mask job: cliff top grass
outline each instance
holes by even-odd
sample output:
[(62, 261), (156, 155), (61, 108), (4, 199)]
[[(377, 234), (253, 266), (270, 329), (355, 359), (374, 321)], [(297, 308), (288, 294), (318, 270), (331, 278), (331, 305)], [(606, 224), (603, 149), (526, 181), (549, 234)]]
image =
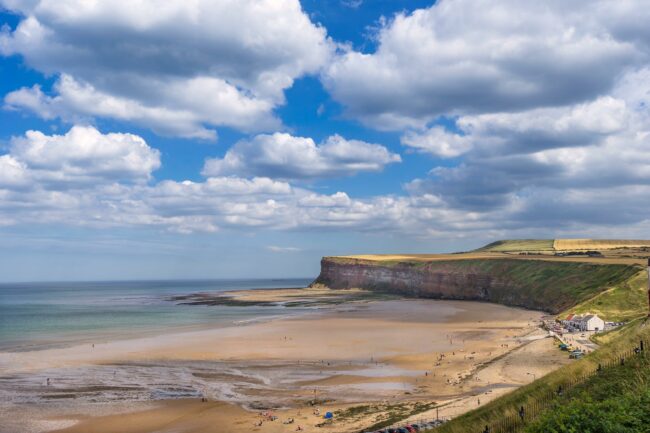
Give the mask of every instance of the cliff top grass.
[(525, 251), (534, 252), (554, 252), (577, 251), (601, 251), (625, 248), (626, 249), (650, 248), (650, 240), (601, 239), (524, 239), (522, 240), (500, 240), (489, 244), (476, 250), (477, 251), (508, 252), (521, 252)]
[(466, 253), (442, 254), (374, 254), (339, 256), (328, 256), (323, 259), (341, 263), (365, 263), (369, 265), (375, 264), (383, 266), (401, 263), (424, 263), (440, 261), (455, 261), (481, 259), (486, 260), (498, 260), (502, 259), (517, 260), (526, 260), (533, 261), (538, 260), (556, 262), (577, 262), (582, 263), (605, 264), (637, 265), (644, 266), (647, 262), (647, 258), (650, 254), (650, 251), (644, 255), (639, 254), (621, 255), (609, 255), (605, 253), (602, 257), (574, 256), (555, 256), (548, 254), (529, 254), (521, 255), (512, 253), (492, 252), (470, 252)]
[(554, 252), (554, 239), (523, 239), (521, 240), (501, 240), (493, 242), (476, 250), (477, 251), (509, 252), (534, 251), (543, 251)]
[[(382, 262), (382, 265), (403, 262), (426, 262), (446, 260), (497, 259), (542, 260), (607, 264), (645, 265), (647, 259), (650, 255), (650, 240), (621, 240), (579, 239), (522, 239), (518, 240), (502, 240), (494, 242), (470, 252), (439, 254), (412, 254), (408, 253), (394, 254), (368, 254), (328, 257), (327, 259), (341, 262), (346, 260), (353, 261)], [(578, 254), (587, 251), (599, 251), (603, 256), (593, 257)], [(577, 254), (568, 256), (555, 256), (554, 254), (562, 252), (573, 252)]]

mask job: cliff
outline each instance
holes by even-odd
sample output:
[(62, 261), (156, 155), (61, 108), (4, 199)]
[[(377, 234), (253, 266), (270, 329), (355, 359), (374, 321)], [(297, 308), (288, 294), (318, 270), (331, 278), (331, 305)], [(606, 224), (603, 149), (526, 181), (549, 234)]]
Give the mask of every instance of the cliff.
[(485, 301), (545, 311), (556, 314), (593, 297), (605, 289), (629, 279), (639, 271), (638, 266), (623, 264), (599, 264), (584, 262), (529, 260), (500, 258), (441, 260), (428, 261), (388, 260), (379, 261), (345, 257), (324, 257), (321, 262), (321, 273), (312, 285), (320, 284), (335, 289), (356, 288), (423, 298)]

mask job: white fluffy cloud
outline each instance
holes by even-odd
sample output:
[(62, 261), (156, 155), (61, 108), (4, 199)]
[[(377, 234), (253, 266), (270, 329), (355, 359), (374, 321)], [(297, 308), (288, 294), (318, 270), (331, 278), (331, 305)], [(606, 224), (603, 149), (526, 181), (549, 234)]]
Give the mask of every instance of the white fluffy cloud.
[(6, 102), (10, 107), (30, 109), (46, 118), (59, 116), (72, 122), (79, 117), (107, 117), (130, 121), (152, 128), (160, 133), (199, 138), (215, 138), (214, 127), (225, 125), (245, 130), (263, 130), (277, 127), (279, 122), (271, 111), (284, 101), (284, 90), (291, 86), (295, 78), (317, 71), (328, 60), (332, 48), (324, 29), (313, 25), (297, 0), (224, 0), (168, 1), (140, 0), (133, 2), (66, 0), (40, 0), (25, 2), (4, 0), (0, 4), (24, 16), (15, 31), (4, 31), (0, 36), (0, 52), (6, 55), (19, 54), (31, 66), (47, 74), (60, 74), (52, 95), (46, 95), (37, 87), (20, 89), (8, 96)]
[[(375, 53), (347, 51), (321, 72), (325, 85), (353, 116), (379, 128), (400, 129), (404, 146), (439, 157), (459, 159), (434, 168), (429, 177), (409, 182), (404, 195), (377, 195), (360, 199), (341, 190), (309, 190), (300, 181), (378, 171), (401, 158), (383, 146), (333, 135), (321, 143), (284, 133), (254, 135), (235, 144), (223, 157), (206, 160), (201, 181), (152, 180), (151, 173), (160, 166), (160, 155), (141, 138), (130, 134), (103, 134), (90, 127), (75, 127), (61, 136), (32, 131), (11, 140), (7, 153), (0, 156), (0, 224), (58, 223), (108, 227), (157, 227), (180, 232), (240, 230), (340, 230), (432, 237), (466, 236), (497, 237), (549, 232), (603, 236), (602, 227), (621, 233), (642, 233), (649, 225), (647, 199), (650, 192), (650, 43), (648, 0), (608, 2), (442, 0), (430, 8), (396, 16), (379, 31)], [(36, 86), (16, 90), (5, 97), (6, 108), (33, 110), (46, 119), (62, 118), (76, 125), (98, 117), (134, 122), (164, 134), (213, 139), (220, 124), (244, 131), (273, 128), (279, 123), (272, 114), (297, 76), (318, 72), (332, 52), (324, 30), (312, 24), (295, 1), (168, 1), (139, 0), (128, 5), (74, 0), (3, 1), (24, 16), (18, 28), (0, 35), (1, 53), (21, 55), (28, 65), (57, 77), (52, 92)], [(447, 130), (436, 119), (443, 114), (456, 123)]]
[(420, 128), (440, 115), (459, 115), (531, 109), (536, 107), (566, 105), (591, 99), (609, 90), (619, 75), (629, 66), (641, 64), (648, 57), (647, 31), (631, 32), (624, 27), (629, 22), (640, 24), (637, 14), (647, 16), (649, 1), (629, 2), (616, 6), (616, 2), (570, 2), (555, 0), (544, 2), (523, 2), (515, 0), (443, 0), (426, 9), (419, 9), (410, 14), (400, 13), (379, 30), (376, 52), (370, 54), (353, 51), (347, 52), (332, 63), (323, 75), (324, 82), (333, 95), (348, 108), (349, 114), (378, 128), (399, 129), (407, 126)]
[(420, 151), (447, 158), (458, 156), (467, 152), (473, 147), (471, 138), (463, 135), (449, 132), (443, 127), (439, 126), (434, 126), (422, 132), (409, 131), (401, 139), (402, 144)]
[(285, 133), (276, 133), (271, 135), (260, 134), (249, 140), (243, 140), (237, 143), (220, 159), (210, 159), (206, 161), (203, 174), (207, 176), (226, 176), (230, 175), (249, 176), (264, 176), (285, 179), (309, 179), (351, 175), (360, 172), (380, 171), (385, 165), (401, 161), (400, 156), (379, 145), (356, 140), (347, 140), (337, 134), (329, 137), (319, 146), (310, 138), (293, 136)]
[(27, 131), (23, 137), (16, 137), (11, 140), (9, 154), (0, 157), (0, 185), (56, 184), (55, 189), (67, 184), (95, 184), (99, 182), (145, 182), (150, 179), (152, 171), (160, 167), (160, 156), (158, 150), (149, 147), (142, 138), (131, 134), (103, 134), (91, 127), (76, 126), (64, 135), (46, 135), (38, 131)]
[[(514, 203), (525, 203), (532, 208), (555, 202), (547, 198), (552, 195), (559, 199), (570, 194), (575, 197), (591, 197), (599, 204), (605, 196), (616, 202), (624, 200), (616, 196), (628, 187), (630, 192), (647, 189), (650, 181), (650, 68), (643, 68), (623, 75), (610, 95), (597, 98), (592, 102), (557, 108), (543, 108), (514, 113), (499, 113), (461, 117), (456, 121), (462, 136), (445, 131), (445, 135), (469, 144), (469, 149), (456, 147), (456, 151), (465, 153), (462, 161), (458, 166), (433, 168), (431, 178), (416, 180), (407, 185), (412, 194), (430, 193), (442, 196), (448, 204), (456, 208), (480, 210), (495, 209)], [(641, 215), (631, 201), (629, 204), (600, 210), (599, 215), (625, 213), (624, 208), (635, 208), (634, 215)], [(587, 220), (596, 216), (592, 207), (582, 216)], [(579, 206), (575, 204), (573, 218), (577, 218)], [(528, 214), (519, 210), (512, 218)], [(437, 153), (433, 147), (426, 150)]]
[(509, 155), (517, 153), (529, 153), (551, 148), (590, 146), (601, 143), (604, 138), (621, 131), (630, 126), (634, 113), (629, 103), (623, 99), (611, 96), (603, 96), (591, 102), (556, 108), (539, 108), (513, 113), (505, 112), (468, 116), (460, 116), (456, 121), (456, 126), (459, 132), (451, 132), (439, 125), (420, 131), (408, 131), (401, 139), (403, 145), (442, 157), (455, 157), (474, 150), (482, 154), (494, 154)]
[[(129, 134), (102, 134), (91, 128), (76, 127), (65, 135), (50, 135), (34, 132), (13, 140), (8, 154), (0, 156), (0, 221), (4, 224), (66, 224), (96, 227), (156, 227), (177, 232), (213, 232), (223, 229), (252, 230), (339, 230), (438, 238), (477, 236), (483, 237), (523, 234), (546, 229), (550, 221), (557, 232), (577, 230), (582, 233), (602, 227), (625, 227), (628, 232), (640, 232), (648, 220), (645, 199), (650, 192), (650, 161), (646, 155), (649, 134), (631, 133), (613, 136), (600, 145), (603, 152), (591, 153), (582, 148), (549, 149), (529, 155), (517, 156), (516, 170), (498, 171), (514, 161), (495, 158), (481, 165), (468, 165), (439, 175), (454, 180), (436, 191), (423, 189), (406, 196), (381, 195), (362, 199), (351, 197), (344, 192), (323, 194), (266, 177), (209, 177), (202, 181), (147, 181), (159, 162), (157, 153), (140, 138)], [(478, 198), (497, 200), (500, 195), (508, 197), (498, 206), (467, 206), (473, 184)], [(625, 141), (628, 147), (621, 153), (617, 139)], [(456, 196), (449, 186), (453, 184), (460, 187)], [(552, 175), (545, 174), (539, 167), (554, 170)], [(618, 165), (609, 164), (613, 160), (620, 161)]]
[[(64, 135), (48, 135), (32, 130), (23, 136), (12, 139), (8, 154), (0, 155), (0, 219), (3, 224), (66, 224), (96, 227), (135, 227), (152, 226), (179, 232), (213, 232), (223, 228), (242, 229), (303, 230), (314, 229), (335, 230), (340, 229), (364, 231), (376, 230), (416, 233), (431, 219), (440, 225), (449, 223), (453, 210), (445, 210), (442, 202), (432, 196), (412, 197), (380, 196), (361, 200), (352, 198), (343, 192), (323, 194), (294, 186), (284, 181), (263, 177), (209, 176), (202, 181), (151, 181), (151, 172), (160, 166), (159, 153), (148, 146), (142, 138), (129, 134), (103, 134), (91, 127), (74, 127)], [(358, 158), (359, 152), (349, 151), (339, 137), (334, 137), (325, 154), (339, 158), (349, 157)]]

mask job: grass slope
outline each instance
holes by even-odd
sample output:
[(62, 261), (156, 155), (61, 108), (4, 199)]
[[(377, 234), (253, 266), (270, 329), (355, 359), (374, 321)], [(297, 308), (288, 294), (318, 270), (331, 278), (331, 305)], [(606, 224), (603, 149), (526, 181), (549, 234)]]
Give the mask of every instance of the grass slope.
[(563, 314), (574, 313), (583, 314), (589, 312), (597, 314), (606, 320), (611, 321), (629, 321), (646, 315), (648, 311), (647, 283), (648, 279), (646, 270), (639, 272), (631, 278), (613, 286), (609, 289), (582, 303), (564, 312)]
[(458, 271), (492, 275), (502, 281), (506, 282), (506, 286), (497, 285), (492, 290), (491, 301), (512, 305), (522, 305), (530, 308), (541, 307), (547, 311), (558, 312), (570, 305), (575, 305), (590, 299), (608, 287), (622, 284), (639, 271), (635, 267), (621, 265), (598, 265), (575, 262), (558, 262), (515, 260), (468, 260), (451, 262)]
[(554, 251), (554, 240), (550, 239), (524, 239), (520, 240), (502, 240), (494, 242), (476, 250), (477, 251), (512, 252), (529, 251)]
[[(636, 345), (640, 339), (650, 340), (650, 326), (643, 321), (637, 321), (617, 332), (614, 338), (598, 350), (593, 352), (583, 359), (574, 362), (483, 406), (456, 418), (435, 431), (439, 433), (457, 433), (480, 432), (485, 425), (493, 424), (507, 416), (513, 415), (521, 405), (530, 405), (558, 389), (559, 385), (564, 384), (585, 373), (595, 370), (599, 363), (605, 364), (617, 360), (620, 353), (627, 351)], [(530, 430), (534, 432), (540, 431), (555, 432), (581, 432), (589, 430), (552, 430)], [(606, 431), (608, 430), (592, 430), (596, 432)]]
[(570, 391), (549, 408), (541, 413), (524, 431), (528, 433), (601, 432), (610, 433), (645, 433), (650, 431), (650, 356), (646, 350), (641, 356), (634, 356), (626, 360), (625, 364), (606, 369)]

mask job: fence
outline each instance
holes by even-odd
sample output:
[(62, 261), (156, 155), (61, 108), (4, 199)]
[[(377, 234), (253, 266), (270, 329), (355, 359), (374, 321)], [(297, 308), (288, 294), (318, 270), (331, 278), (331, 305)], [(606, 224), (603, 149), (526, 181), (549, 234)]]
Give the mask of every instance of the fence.
[[(604, 370), (617, 366), (624, 365), (625, 361), (635, 356), (641, 355), (645, 356), (648, 346), (648, 342), (641, 340), (638, 347), (627, 350), (608, 362), (603, 364), (599, 364), (597, 368), (591, 371), (572, 377), (570, 380), (560, 384), (556, 390), (550, 390), (544, 395), (515, 409), (517, 413), (512, 413), (508, 415), (504, 415), (502, 419), (492, 422), (485, 426), (477, 428), (476, 433), (520, 433), (528, 423), (533, 420), (543, 411), (548, 408), (568, 391)], [(433, 429), (433, 433), (438, 429)]]

